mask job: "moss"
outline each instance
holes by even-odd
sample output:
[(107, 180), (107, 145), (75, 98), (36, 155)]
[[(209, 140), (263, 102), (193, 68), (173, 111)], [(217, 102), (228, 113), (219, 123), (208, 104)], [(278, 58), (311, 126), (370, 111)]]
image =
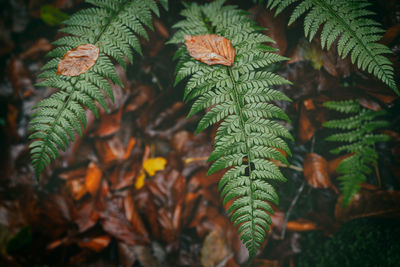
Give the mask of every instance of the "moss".
[(399, 220), (377, 219), (366, 219), (364, 218), (351, 221), (343, 225), (337, 233), (331, 237), (327, 237), (319, 232), (312, 232), (304, 234), (301, 241), (302, 251), (298, 258), (298, 266), (389, 266), (399, 266), (400, 260), (400, 241), (399, 243), (400, 233)]

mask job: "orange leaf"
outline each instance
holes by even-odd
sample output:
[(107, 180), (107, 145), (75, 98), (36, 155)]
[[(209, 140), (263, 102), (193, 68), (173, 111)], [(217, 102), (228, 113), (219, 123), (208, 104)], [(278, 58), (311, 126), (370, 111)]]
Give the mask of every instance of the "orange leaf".
[(128, 159), (132, 151), (132, 150), (136, 143), (136, 141), (132, 136), (129, 140), (127, 147), (126, 151), (125, 149), (124, 159)]
[(209, 65), (221, 64), (222, 65), (229, 66), (233, 65), (235, 56), (235, 51), (230, 41), (224, 37), (213, 34), (208, 34), (197, 36), (185, 35), (186, 46), (190, 54), (193, 58)]
[(99, 188), (101, 180), (102, 175), (102, 171), (101, 170), (95, 163), (91, 162), (88, 167), (85, 179), (85, 185), (87, 190), (90, 194), (95, 195), (97, 192)]
[(299, 219), (295, 221), (291, 221), (287, 222), (286, 226), (288, 231), (293, 231), (300, 232), (316, 230), (316, 228), (317, 228), (315, 223), (311, 221), (303, 219)]
[(84, 248), (88, 248), (94, 251), (99, 252), (109, 245), (109, 244), (111, 240), (109, 236), (105, 235), (103, 236), (99, 236), (92, 239), (88, 241), (84, 241), (80, 242), (77, 243), (79, 247)]
[(68, 51), (59, 62), (56, 74), (64, 75), (69, 76), (77, 76), (87, 71), (96, 63), (99, 53), (99, 48), (91, 44), (83, 44), (73, 49)]
[(68, 188), (70, 193), (75, 200), (78, 200), (84, 196), (87, 192), (86, 186), (85, 185), (83, 177), (82, 179), (72, 179), (67, 181), (67, 188)]

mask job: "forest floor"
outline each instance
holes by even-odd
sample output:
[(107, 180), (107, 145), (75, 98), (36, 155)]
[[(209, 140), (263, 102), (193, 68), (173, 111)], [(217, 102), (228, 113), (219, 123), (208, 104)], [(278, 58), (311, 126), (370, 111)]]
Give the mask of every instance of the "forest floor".
[[(136, 55), (134, 63), (125, 70), (119, 66), (115, 67), (125, 87), (113, 86), (115, 102), (109, 101), (110, 113), (102, 112), (99, 119), (87, 111), (87, 128), (82, 137), (77, 136), (73, 144), (45, 169), (39, 182), (34, 177), (29, 155), (28, 122), (34, 104), (54, 92), (52, 88), (36, 88), (37, 76), (46, 61), (45, 54), (52, 49), (51, 42), (59, 37), (57, 19), (74, 12), (88, 5), (79, 0), (2, 0), (0, 15), (0, 266), (244, 266), (248, 257), (247, 251), (240, 241), (236, 229), (231, 223), (218, 191), (218, 184), (222, 171), (207, 177), (207, 158), (211, 151), (216, 128), (210, 128), (197, 135), (193, 134), (200, 116), (186, 117), (190, 107), (182, 102), (184, 82), (173, 87), (175, 63), (170, 62), (177, 47), (164, 44), (174, 33), (172, 25), (180, 20), (179, 12), (183, 7), (179, 1), (170, 1), (170, 12), (162, 11), (160, 19), (153, 19), (154, 32), (149, 31), (150, 41), (142, 40), (143, 56)], [(343, 230), (343, 226), (358, 220), (368, 232), (361, 231), (354, 238), (374, 237), (375, 243), (358, 256), (373, 254), (369, 249), (382, 248), (385, 253), (400, 246), (390, 247), (387, 242), (399, 240), (400, 190), (400, 100), (393, 92), (371, 76), (361, 72), (347, 60), (340, 59), (335, 49), (321, 50), (318, 38), (310, 43), (304, 38), (302, 22), (287, 27), (289, 11), (276, 17), (264, 7), (248, 1), (239, 1), (241, 6), (262, 26), (270, 30), (265, 32), (276, 41), (281, 54), (292, 59), (276, 67), (279, 73), (294, 84), (278, 87), (292, 99), (292, 103), (277, 103), (290, 117), (292, 123), (285, 125), (296, 140), (289, 144), (294, 155), (288, 161), (292, 164), (281, 168), (288, 181), (278, 186), (279, 206), (274, 206), (273, 225), (252, 266), (308, 266), (322, 262), (311, 251), (325, 245), (325, 254), (334, 254), (339, 246), (327, 245), (334, 236), (348, 236), (353, 232)], [(386, 109), (391, 126), (383, 130), (392, 140), (375, 147), (379, 155), (378, 165), (349, 206), (342, 210), (340, 188), (335, 170), (341, 158), (328, 152), (335, 145), (324, 140), (332, 132), (322, 127), (322, 123), (335, 117), (322, 106), (324, 101), (357, 98), (362, 106), (373, 110)], [(398, 82), (400, 71), (400, 4), (395, 1), (376, 0), (372, 7), (386, 32), (382, 40), (394, 53), (388, 57), (394, 64)], [(379, 266), (387, 266), (380, 257), (375, 256)], [(351, 238), (345, 242), (344, 249), (353, 242)], [(349, 247), (350, 258), (355, 255)], [(361, 239), (362, 244), (371, 244)]]

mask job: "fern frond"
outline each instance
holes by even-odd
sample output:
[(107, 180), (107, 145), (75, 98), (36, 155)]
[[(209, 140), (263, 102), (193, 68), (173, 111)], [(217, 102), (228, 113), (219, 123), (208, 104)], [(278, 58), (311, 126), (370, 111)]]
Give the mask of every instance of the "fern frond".
[[(394, 70), (392, 65), (388, 58), (382, 55), (392, 53), (390, 49), (386, 46), (377, 42), (381, 38), (384, 31), (380, 28), (380, 24), (367, 17), (375, 14), (367, 9), (370, 4), (365, 0), (303, 0), (295, 7), (288, 24), (292, 23), (305, 13), (304, 28), (306, 37), (311, 40), (322, 26), (321, 37), (321, 47), (329, 49), (335, 40), (338, 39), (338, 53), (343, 58), (349, 55), (353, 64), (357, 64), (358, 68), (372, 74), (387, 85), (398, 94), (400, 94), (394, 79)], [(271, 9), (276, 8), (276, 14), (280, 14), (287, 6), (299, 0), (268, 0), (267, 6)]]
[(260, 28), (242, 11), (233, 6), (223, 6), (224, 1), (219, 0), (202, 6), (195, 3), (187, 5), (181, 14), (186, 18), (173, 26), (179, 29), (169, 42), (179, 44), (184, 43), (184, 34), (199, 35), (214, 33), (230, 40), (235, 50), (235, 63), (229, 67), (218, 65), (209, 66), (190, 57), (185, 47), (179, 48), (177, 54), (179, 58), (176, 81), (178, 82), (185, 78), (188, 80), (184, 96), (185, 102), (194, 100), (189, 116), (207, 108), (211, 108), (199, 122), (196, 133), (220, 121), (214, 143), (214, 150), (208, 159), (213, 162), (207, 174), (210, 174), (225, 168), (229, 168), (221, 179), (219, 186), (224, 203), (234, 201), (227, 212), (232, 213), (231, 219), (238, 228), (241, 239), (248, 249), (252, 260), (263, 242), (271, 222), (270, 214), (274, 212), (268, 202), (277, 203), (278, 197), (272, 185), (273, 181), (285, 181), (279, 169), (271, 160), (278, 160), (287, 164), (287, 160), (278, 149), (285, 151), (290, 156), (290, 151), (283, 138), (293, 139), (288, 131), (275, 120), (289, 120), (286, 114), (278, 107), (269, 102), (279, 100), (291, 101), (282, 92), (272, 89), (271, 86), (290, 83), (283, 78), (264, 69), (268, 66), (286, 59), (275, 53), (271, 47), (264, 45), (272, 40), (259, 32)]
[(346, 143), (330, 151), (336, 154), (343, 152), (352, 153), (352, 155), (342, 160), (337, 168), (337, 172), (341, 175), (338, 179), (341, 181), (341, 189), (343, 193), (342, 206), (345, 207), (350, 203), (354, 195), (358, 193), (360, 188), (360, 184), (366, 181), (366, 177), (371, 171), (371, 166), (376, 165), (378, 156), (374, 148), (375, 143), (380, 142), (384, 142), (389, 140), (389, 135), (372, 133), (374, 130), (388, 126), (389, 122), (382, 120), (376, 120), (377, 117), (385, 115), (386, 111), (374, 111), (361, 107), (357, 100), (349, 100), (345, 101), (333, 101), (325, 102), (324, 106), (330, 109), (338, 111), (345, 114), (356, 113), (353, 116), (342, 119), (328, 121), (324, 123), (325, 127), (347, 131), (333, 134), (325, 140)]
[[(74, 141), (75, 133), (81, 134), (86, 125), (86, 117), (84, 108), (89, 108), (98, 118), (98, 110), (96, 102), (107, 111), (105, 95), (114, 100), (112, 89), (108, 80), (123, 87), (123, 85), (114, 69), (111, 59), (116, 60), (121, 66), (126, 67), (125, 56), (131, 63), (133, 59), (132, 49), (141, 55), (141, 49), (137, 35), (147, 38), (144, 26), (152, 27), (151, 18), (151, 13), (160, 14), (155, 0), (87, 0), (86, 2), (96, 6), (76, 12), (63, 23), (67, 26), (59, 31), (70, 34), (53, 42), (58, 47), (49, 52), (46, 56), (51, 58), (43, 67), (39, 78), (45, 79), (36, 86), (52, 87), (61, 90), (35, 105), (36, 110), (30, 122), (31, 139), (35, 140), (30, 144), (32, 161), (37, 179), (41, 172), (50, 161), (50, 157), (54, 159), (58, 156), (58, 149), (66, 150), (70, 141)], [(66, 52), (82, 44), (92, 44), (99, 47), (99, 56), (94, 66), (87, 71), (75, 77), (60, 75), (56, 74), (58, 63)]]

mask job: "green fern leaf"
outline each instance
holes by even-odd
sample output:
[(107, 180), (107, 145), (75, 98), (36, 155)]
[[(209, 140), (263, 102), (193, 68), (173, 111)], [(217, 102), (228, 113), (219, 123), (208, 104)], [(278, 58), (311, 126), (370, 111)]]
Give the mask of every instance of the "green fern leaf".
[[(57, 40), (52, 43), (58, 47), (49, 52), (46, 56), (51, 58), (43, 67), (39, 78), (45, 78), (36, 86), (52, 87), (61, 90), (38, 103), (35, 107), (35, 112), (30, 122), (30, 137), (33, 141), (30, 147), (32, 161), (37, 179), (46, 165), (50, 163), (50, 158), (55, 159), (58, 155), (58, 148), (65, 150), (74, 138), (75, 132), (81, 135), (86, 125), (86, 116), (84, 108), (89, 108), (98, 118), (99, 114), (96, 102), (107, 111), (106, 96), (114, 100), (113, 92), (108, 79), (114, 83), (123, 86), (110, 59), (116, 60), (121, 66), (126, 67), (125, 56), (131, 63), (133, 59), (132, 49), (141, 54), (141, 49), (136, 35), (147, 37), (143, 24), (152, 28), (151, 11), (157, 15), (159, 11), (155, 0), (87, 0), (86, 2), (95, 6), (77, 12), (64, 21), (66, 27), (59, 30), (70, 35)], [(64, 76), (55, 74), (60, 60), (66, 52), (80, 45), (89, 43), (99, 47), (100, 53), (95, 65), (87, 71), (75, 77)], [(166, 0), (162, 4), (166, 7)]]
[(213, 162), (208, 171), (208, 175), (222, 169), (229, 168), (222, 177), (219, 186), (224, 203), (234, 201), (227, 211), (231, 214), (231, 219), (238, 228), (241, 239), (250, 252), (250, 260), (254, 257), (264, 240), (271, 223), (270, 214), (274, 212), (268, 202), (277, 203), (278, 197), (272, 185), (272, 181), (286, 181), (279, 169), (271, 160), (278, 160), (287, 164), (287, 160), (278, 149), (282, 149), (290, 156), (290, 150), (283, 138), (293, 139), (288, 131), (274, 120), (289, 120), (286, 114), (278, 107), (269, 102), (279, 100), (291, 101), (282, 92), (272, 89), (272, 86), (290, 83), (283, 78), (264, 69), (270, 65), (286, 59), (278, 54), (272, 53), (273, 49), (265, 44), (270, 38), (260, 33), (260, 28), (242, 11), (233, 6), (224, 6), (221, 0), (201, 6), (195, 3), (189, 4), (181, 14), (186, 18), (173, 26), (179, 30), (168, 43), (183, 44), (185, 34), (200, 35), (214, 33), (230, 40), (235, 50), (235, 63), (229, 67), (218, 65), (209, 66), (190, 57), (185, 47), (178, 48), (177, 55), (178, 60), (176, 83), (187, 78), (187, 83), (184, 95), (185, 101), (194, 101), (189, 116), (206, 108), (210, 108), (200, 121), (196, 133), (210, 126), (220, 122), (214, 142), (214, 150), (208, 159)]
[[(384, 45), (377, 43), (380, 39), (384, 31), (380, 28), (380, 24), (367, 17), (375, 14), (367, 9), (370, 4), (365, 0), (338, 0), (334, 1), (326, 0), (302, 0), (296, 7), (293, 12), (290, 19), (289, 25), (305, 13), (304, 26), (305, 35), (311, 40), (322, 26), (321, 37), (321, 42), (322, 48), (330, 49), (333, 42), (338, 38), (338, 53), (343, 59), (349, 54), (353, 64), (357, 64), (358, 68), (372, 74), (386, 84), (399, 95), (400, 93), (396, 85), (394, 78), (394, 70), (392, 65), (388, 58), (382, 55), (392, 53), (390, 49)], [(276, 8), (276, 14), (278, 14), (291, 4), (299, 0), (268, 0), (267, 5), (270, 9)]]
[(385, 115), (385, 110), (377, 111), (369, 110), (360, 106), (359, 102), (354, 100), (347, 100), (345, 101), (333, 101), (325, 102), (324, 106), (330, 109), (346, 114), (353, 113), (351, 117), (335, 120), (328, 121), (324, 123), (325, 127), (342, 130), (342, 131), (331, 135), (325, 140), (339, 142), (346, 144), (331, 150), (331, 153), (337, 154), (343, 152), (352, 153), (352, 155), (342, 160), (337, 168), (337, 172), (341, 175), (338, 179), (341, 181), (341, 189), (343, 193), (342, 203), (342, 207), (346, 207), (352, 200), (355, 194), (359, 192), (361, 183), (365, 182), (367, 176), (371, 171), (370, 166), (376, 166), (378, 156), (374, 148), (375, 143), (380, 142), (384, 142), (389, 140), (389, 135), (372, 133), (374, 130), (388, 126), (389, 122), (382, 120), (376, 120), (377, 117)]

